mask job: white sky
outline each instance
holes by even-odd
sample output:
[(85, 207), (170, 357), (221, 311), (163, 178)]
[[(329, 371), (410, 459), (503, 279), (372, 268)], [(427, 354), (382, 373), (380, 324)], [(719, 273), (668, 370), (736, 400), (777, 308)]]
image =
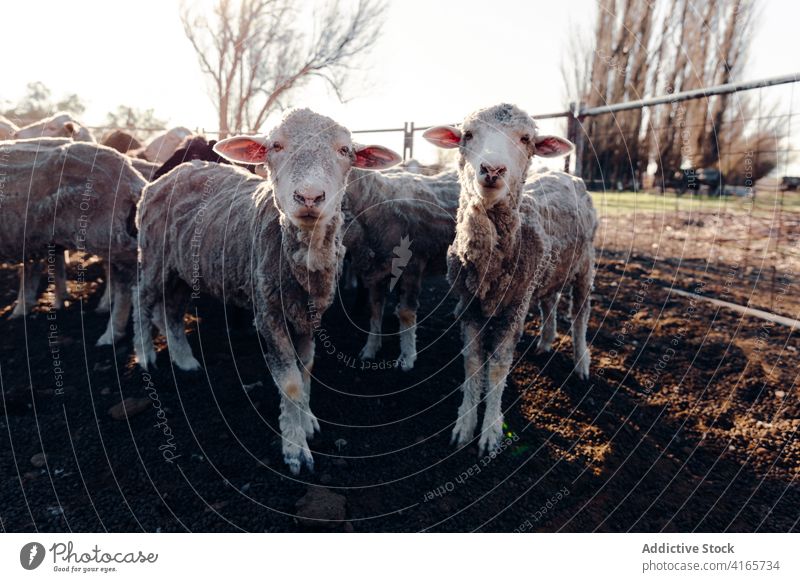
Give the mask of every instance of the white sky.
[[(295, 97), (294, 105), (310, 106), (353, 129), (401, 127), (405, 120), (424, 125), (458, 120), (473, 109), (502, 101), (513, 101), (533, 114), (563, 110), (560, 60), (570, 29), (590, 23), (597, 6), (593, 0), (391, 0), (381, 39), (367, 60), (363, 78), (352, 84), (351, 100), (343, 105), (318, 85)], [(56, 98), (75, 91), (88, 105), (83, 121), (88, 125), (103, 124), (107, 112), (122, 104), (144, 109), (151, 108), (171, 125), (216, 129), (215, 114), (193, 51), (183, 33), (178, 16), (178, 0), (96, 1), (70, 2), (49, 0), (33, 2), (4, 2), (0, 48), (3, 59), (0, 101), (16, 102), (30, 81), (44, 81)], [(796, 72), (800, 67), (795, 44), (800, 5), (796, 0), (766, 0), (746, 77), (754, 79)], [(402, 149), (400, 134), (369, 137), (398, 149)], [(417, 157), (430, 158), (430, 153), (417, 138)], [(559, 126), (543, 124), (546, 131), (557, 131)]]

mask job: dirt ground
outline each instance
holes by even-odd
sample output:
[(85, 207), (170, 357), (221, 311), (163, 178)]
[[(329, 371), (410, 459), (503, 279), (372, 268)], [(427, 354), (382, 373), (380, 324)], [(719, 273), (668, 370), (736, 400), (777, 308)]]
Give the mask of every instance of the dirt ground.
[[(316, 461), (316, 473), (292, 477), (283, 465), (277, 433), (278, 399), (247, 315), (206, 298), (187, 321), (192, 348), (206, 369), (191, 375), (172, 369), (162, 342), (156, 371), (148, 378), (132, 364), (130, 338), (111, 349), (93, 347), (107, 320), (92, 311), (99, 297), (94, 284), (83, 291), (84, 298), (48, 319), (45, 301), (28, 319), (11, 321), (0, 314), (0, 522), (4, 531), (594, 531), (797, 531), (800, 512), (797, 378), (798, 333), (668, 292), (671, 287), (713, 296), (725, 282), (725, 271), (696, 270), (686, 275), (650, 258), (604, 252), (600, 254), (589, 337), (593, 352), (592, 374), (588, 383), (571, 376), (570, 337), (562, 332), (552, 356), (533, 355), (539, 315), (530, 316), (504, 398), (508, 438), (495, 457), (478, 458), (475, 442), (459, 451), (448, 443), (460, 396), (460, 342), (445, 279), (429, 279), (420, 312), (420, 355), (414, 370), (406, 374), (395, 368), (362, 370), (357, 355), (365, 336), (366, 315), (353, 308), (354, 292), (345, 292), (324, 317), (318, 347), (311, 402), (323, 430), (311, 443)], [(12, 305), (17, 287), (13, 269), (0, 268), (0, 306)], [(397, 355), (396, 322), (388, 306), (382, 363)], [(124, 398), (134, 398), (128, 417), (108, 412)], [(89, 272), (98, 286), (102, 271), (95, 263)]]
[[(662, 211), (635, 211), (617, 206), (603, 213), (603, 202), (601, 198), (597, 202), (602, 215), (596, 241), (598, 248), (633, 256), (646, 265), (652, 265), (661, 279), (680, 281), (683, 286), (703, 281), (717, 298), (794, 318), (800, 314), (800, 294), (790, 288), (800, 269), (800, 213), (795, 210), (782, 212), (761, 210), (747, 214), (740, 209), (714, 209), (672, 210), (667, 201)], [(727, 203), (733, 207), (741, 201)]]

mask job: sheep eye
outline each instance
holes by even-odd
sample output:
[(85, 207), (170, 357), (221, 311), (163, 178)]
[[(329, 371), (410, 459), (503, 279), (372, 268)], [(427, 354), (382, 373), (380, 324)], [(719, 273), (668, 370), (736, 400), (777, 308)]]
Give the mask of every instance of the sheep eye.
[(463, 137), (464, 141), (468, 141), (472, 139), (473, 137), (473, 135), (471, 131), (468, 131), (464, 133)]
[(279, 152), (283, 150), (283, 145), (278, 142), (274, 142), (271, 147), (272, 150), (276, 152)]
[(520, 141), (524, 144), (526, 144), (526, 145), (530, 143), (530, 136), (526, 135), (525, 135), (523, 136), (522, 136)]
[(343, 146), (337, 151), (343, 156), (349, 156), (350, 151), (349, 147), (345, 146)]

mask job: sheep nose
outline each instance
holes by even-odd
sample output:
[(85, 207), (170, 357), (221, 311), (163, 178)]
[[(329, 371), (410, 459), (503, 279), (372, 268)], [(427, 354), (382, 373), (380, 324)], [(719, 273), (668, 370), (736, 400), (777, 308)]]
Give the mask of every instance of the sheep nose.
[(308, 208), (313, 208), (325, 200), (325, 191), (320, 192), (302, 191), (296, 190), (294, 193), (294, 200), (298, 203)]
[(506, 171), (506, 167), (501, 165), (496, 166), (492, 166), (487, 164), (480, 164), (480, 172), (485, 182), (489, 185), (494, 185), (499, 177), (503, 176)]

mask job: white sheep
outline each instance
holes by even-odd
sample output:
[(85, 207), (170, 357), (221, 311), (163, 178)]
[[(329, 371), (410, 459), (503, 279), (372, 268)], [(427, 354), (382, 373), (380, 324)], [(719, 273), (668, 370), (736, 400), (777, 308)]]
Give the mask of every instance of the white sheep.
[[(138, 151), (146, 160), (157, 163), (162, 164), (166, 162), (180, 146), (183, 141), (192, 134), (191, 130), (179, 126), (157, 135), (150, 140), (145, 146)], [(130, 155), (135, 155), (136, 150), (127, 152)]]
[(314, 355), (314, 334), (319, 318), (331, 303), (344, 250), (341, 244), (342, 202), (347, 176), (352, 166), (379, 170), (399, 162), (397, 154), (379, 146), (357, 147), (352, 144), (349, 131), (330, 119), (306, 109), (290, 111), (266, 137), (241, 136), (222, 140), (213, 149), (231, 161), (249, 164), (267, 164), (270, 180), (262, 179), (238, 167), (198, 161), (184, 163), (149, 185), (144, 192), (138, 210), (140, 272), (134, 309), (135, 345), (138, 364), (147, 369), (156, 363), (151, 331), (154, 320), (166, 333), (171, 361), (182, 370), (196, 370), (199, 366), (184, 335), (183, 320), (186, 304), (193, 294), (202, 292), (255, 310), (255, 326), (263, 338), (267, 365), (281, 395), (280, 423), (284, 460), (295, 475), (304, 465), (313, 470), (313, 459), (306, 440), (320, 427), (309, 406), (311, 369)]
[(107, 345), (123, 335), (130, 310), (130, 292), (136, 268), (136, 240), (132, 228), (136, 202), (146, 182), (127, 157), (110, 148), (93, 143), (77, 142), (67, 139), (42, 138), (0, 142), (0, 154), (5, 172), (0, 215), (0, 259), (15, 262), (49, 259), (49, 250), (58, 247), (99, 255), (112, 266), (110, 284), (114, 290), (114, 303), (107, 330), (98, 341), (98, 345)]
[(454, 236), (460, 186), (455, 171), (432, 176), (394, 171), (382, 173), (353, 170), (348, 179), (346, 206), (352, 218), (345, 230), (344, 244), (350, 253), (352, 272), (359, 276), (369, 291), (370, 329), (367, 341), (360, 353), (361, 359), (374, 359), (382, 344), (382, 317), (387, 294), (397, 287), (400, 296), (395, 313), (399, 320), (400, 352), (398, 363), (405, 372), (412, 369), (417, 358), (416, 341), (417, 312), (422, 281), (425, 274), (445, 273), (446, 252)]
[(534, 178), (525, 190), (525, 179), (533, 156), (551, 157), (569, 153), (574, 146), (567, 140), (538, 134), (534, 119), (514, 105), (503, 104), (477, 111), (466, 118), (461, 127), (441, 126), (428, 130), (423, 136), (439, 147), (458, 148), (461, 192), (455, 239), (448, 252), (448, 277), (459, 300), (456, 312), (461, 321), (465, 375), (462, 400), (452, 438), (460, 447), (472, 439), (477, 422), (477, 407), (483, 396), (487, 403), (478, 450), (492, 451), (503, 435), (502, 394), (529, 307), (540, 303), (543, 322), (538, 350), (550, 351), (555, 334), (556, 309), (559, 292), (572, 288), (572, 334), (576, 374), (583, 379), (589, 377), (590, 357), (585, 339), (590, 309), (590, 292), (594, 275), (593, 238), (598, 220), (582, 180), (560, 172), (549, 172)]
[(24, 139), (54, 137), (61, 137), (70, 138), (76, 141), (96, 142), (94, 138), (87, 128), (81, 125), (71, 114), (64, 112), (60, 112), (51, 116), (23, 127), (17, 130), (14, 135), (14, 139)]
[[(68, 138), (78, 141), (95, 142), (92, 134), (68, 113), (60, 112), (51, 116), (30, 124), (22, 128), (16, 128), (9, 139), (54, 138)], [(36, 301), (36, 295), (37, 285), (45, 266), (44, 262), (23, 262), (20, 267), (18, 299), (10, 317), (15, 318), (23, 316), (32, 308)], [(67, 296), (66, 275), (67, 253), (62, 249), (56, 249), (48, 258), (48, 262), (53, 265), (54, 273), (48, 278), (53, 279), (55, 285), (54, 296), (54, 308), (61, 309)]]

